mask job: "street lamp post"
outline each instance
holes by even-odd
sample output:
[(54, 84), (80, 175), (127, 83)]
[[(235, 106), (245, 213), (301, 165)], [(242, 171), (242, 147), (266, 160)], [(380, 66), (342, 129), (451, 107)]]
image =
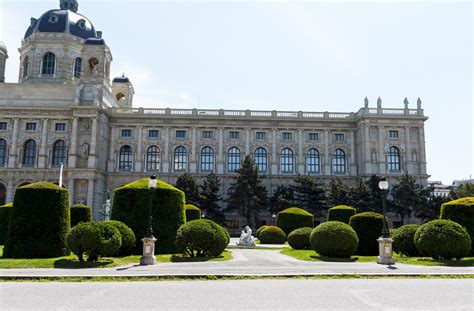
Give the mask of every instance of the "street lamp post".
[(379, 255), (377, 259), (377, 263), (382, 264), (390, 265), (394, 264), (392, 256), (392, 244), (393, 240), (391, 239), (387, 224), (386, 215), (386, 193), (389, 185), (385, 177), (382, 177), (378, 185), (382, 191), (382, 195), (383, 219), (383, 223), (382, 236), (377, 240), (379, 244)]
[(150, 190), (150, 203), (149, 201), (150, 209), (149, 207), (148, 227), (147, 232), (145, 236), (142, 240), (143, 244), (143, 251), (142, 256), (140, 259), (140, 265), (152, 265), (156, 264), (156, 258), (154, 254), (155, 252), (155, 245), (156, 239), (153, 235), (153, 226), (152, 228), (153, 219), (152, 215), (153, 201), (157, 184), (156, 175), (151, 175), (148, 181), (148, 187)]
[(275, 226), (276, 215), (274, 212), (272, 215), (272, 225)]

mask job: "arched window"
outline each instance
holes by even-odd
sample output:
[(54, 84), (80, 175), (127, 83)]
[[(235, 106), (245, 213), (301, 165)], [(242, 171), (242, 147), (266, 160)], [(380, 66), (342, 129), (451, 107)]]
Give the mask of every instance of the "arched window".
[(149, 171), (158, 171), (160, 167), (160, 149), (156, 146), (151, 146), (147, 148), (146, 159), (146, 169)]
[(2, 184), (0, 182), (0, 206), (1, 206), (5, 205), (6, 201), (6, 187)]
[(307, 153), (306, 162), (306, 169), (307, 173), (319, 173), (320, 171), (320, 156), (318, 150), (314, 149), (309, 149)]
[(398, 148), (394, 146), (391, 146), (389, 149), (387, 162), (388, 170), (391, 171), (400, 171), (400, 152)]
[(130, 146), (126, 145), (122, 147), (121, 147), (119, 155), (119, 170), (130, 171), (131, 171), (132, 167), (132, 162), (133, 154), (132, 149)]
[(24, 145), (23, 152), (23, 159), (22, 164), (25, 166), (34, 166), (36, 161), (36, 143), (34, 140), (30, 139), (31, 140), (26, 141)]
[(28, 75), (29, 60), (28, 56), (25, 56), (24, 60), (23, 61), (23, 75), (22, 73), (23, 78), (27, 77)]
[(80, 78), (81, 74), (82, 64), (82, 58), (79, 58), (79, 57), (75, 59), (74, 68), (74, 77), (76, 78)]
[(281, 151), (280, 162), (280, 171), (283, 173), (292, 173), (294, 164), (293, 151), (289, 148), (285, 148)]
[(55, 73), (55, 54), (51, 52), (46, 53), (43, 58), (42, 70), (42, 74), (47, 74), (51, 75)]
[(332, 160), (333, 172), (335, 174), (345, 174), (346, 172), (345, 155), (344, 151), (340, 149), (336, 149), (333, 154)]
[(186, 148), (182, 146), (177, 146), (174, 152), (174, 169), (175, 171), (179, 171), (186, 170), (187, 168), (188, 157)]
[(214, 169), (214, 152), (212, 148), (207, 146), (207, 147), (202, 148), (201, 153), (201, 171), (213, 171)]
[(228, 171), (230, 172), (234, 172), (240, 169), (241, 160), (240, 157), (240, 149), (236, 147), (231, 147), (228, 151)]
[(53, 146), (52, 163), (53, 166), (58, 166), (66, 162), (66, 145), (64, 141), (65, 140), (59, 140), (55, 142)]
[(4, 139), (0, 139), (0, 167), (2, 167), (6, 166), (7, 154), (7, 145), (5, 140)]
[(254, 155), (255, 160), (255, 164), (257, 165), (259, 172), (266, 172), (267, 170), (267, 151), (262, 147), (260, 147), (256, 149)]

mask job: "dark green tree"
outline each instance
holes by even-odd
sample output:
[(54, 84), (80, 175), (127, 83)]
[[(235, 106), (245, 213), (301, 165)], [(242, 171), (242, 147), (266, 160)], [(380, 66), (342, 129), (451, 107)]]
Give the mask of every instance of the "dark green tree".
[(185, 173), (178, 177), (176, 182), (175, 187), (183, 191), (185, 195), (186, 204), (193, 204), (199, 207), (201, 200), (200, 191), (198, 183), (196, 179), (191, 173)]
[[(379, 187), (380, 177), (376, 175), (371, 175), (367, 181), (365, 182), (369, 190), (370, 195), (370, 199), (368, 200), (367, 211), (370, 211), (380, 213), (382, 212), (382, 205), (383, 195), (382, 191)], [(390, 200), (387, 200), (387, 204), (390, 205)]]
[(270, 211), (272, 213), (276, 213), (290, 207), (295, 206), (295, 203), (293, 190), (291, 187), (284, 185), (279, 185), (274, 191), (272, 195), (269, 199)]
[(201, 191), (201, 204), (200, 208), (205, 212), (206, 218), (213, 220), (218, 223), (223, 223), (225, 219), (224, 215), (220, 209), (218, 202), (222, 200), (222, 198), (219, 193), (221, 184), (220, 180), (216, 174), (210, 172), (206, 177), (200, 187)]
[(474, 197), (474, 184), (470, 183), (466, 183), (456, 188), (453, 188), (451, 192), (450, 191), (450, 196), (453, 200), (466, 197)]
[(329, 191), (328, 196), (326, 202), (328, 208), (339, 205), (345, 205), (352, 206), (352, 201), (350, 195), (351, 190), (350, 187), (343, 183), (338, 177), (332, 179), (329, 185)]
[(325, 205), (326, 198), (325, 194), (325, 190), (322, 184), (318, 183), (315, 178), (307, 175), (299, 175), (294, 179), (294, 183), (290, 187), (294, 193), (294, 198), (296, 205), (306, 210), (316, 216), (320, 216), (323, 209)]
[(438, 219), (440, 215), (440, 210), (442, 204), (449, 201), (448, 197), (436, 196), (434, 194), (434, 186), (430, 185), (429, 187), (425, 188), (421, 188), (420, 193), (421, 204), (415, 212), (415, 216), (422, 219), (424, 221)]
[(350, 187), (350, 191), (349, 196), (351, 203), (349, 206), (356, 208), (358, 212), (362, 212), (371, 211), (372, 203), (373, 198), (370, 189), (365, 181), (359, 178), (356, 185), (352, 187)]
[(423, 198), (424, 192), (422, 187), (416, 183), (416, 180), (412, 176), (408, 174), (403, 174), (399, 180), (399, 184), (392, 187), (391, 194), (393, 199), (393, 203), (391, 208), (400, 218), (402, 226), (404, 223), (404, 219), (411, 216), (414, 212), (415, 216), (422, 208), (422, 204), (427, 202)]
[(230, 188), (230, 193), (227, 201), (231, 209), (239, 211), (246, 219), (249, 226), (255, 229), (259, 219), (259, 211), (263, 210), (267, 203), (267, 191), (262, 182), (261, 178), (258, 174), (258, 169), (250, 155), (246, 155), (241, 167), (238, 171)]

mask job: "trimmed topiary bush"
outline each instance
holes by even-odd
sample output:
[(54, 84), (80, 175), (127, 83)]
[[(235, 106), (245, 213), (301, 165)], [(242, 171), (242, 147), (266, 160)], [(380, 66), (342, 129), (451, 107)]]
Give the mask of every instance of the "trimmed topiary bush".
[(266, 225), (261, 226), (257, 231), (256, 230), (255, 237), (258, 239), (260, 239), (259, 236), (262, 230), (263, 230), (269, 226)]
[(114, 220), (111, 220), (103, 222), (112, 224), (115, 228), (117, 228), (120, 233), (121, 237), (121, 244), (120, 248), (116, 254), (117, 255), (131, 255), (133, 252), (134, 246), (135, 248), (136, 239), (135, 235), (131, 228), (130, 228), (122, 222)]
[(77, 256), (79, 261), (82, 262), (84, 261), (84, 253), (94, 248), (96, 239), (94, 231), (95, 227), (89, 222), (82, 222), (73, 227), (66, 237), (67, 247)]
[(356, 212), (355, 208), (345, 205), (339, 205), (333, 207), (328, 210), (328, 216), (327, 220), (330, 221), (338, 221), (343, 222), (347, 224), (349, 224), (350, 217), (351, 217), (356, 214)]
[(71, 227), (73, 227), (79, 223), (82, 222), (91, 222), (92, 220), (92, 210), (89, 206), (81, 204), (77, 204), (73, 206), (72, 206), (70, 211), (71, 223)]
[(304, 250), (310, 249), (310, 236), (313, 229), (314, 228), (306, 227), (302, 227), (304, 228), (299, 228), (292, 231), (287, 237), (288, 243), (293, 249)]
[(456, 222), (449, 220), (433, 220), (424, 224), (416, 231), (414, 239), (416, 248), (420, 253), (421, 255), (431, 257), (435, 259), (459, 259), (468, 255), (471, 247), (471, 241), (466, 229)]
[(286, 239), (286, 236), (283, 230), (278, 227), (274, 226), (268, 226), (262, 230), (259, 235), (259, 239), (261, 244), (284, 244)]
[(310, 237), (310, 241), (311, 249), (315, 251), (322, 256), (340, 258), (349, 258), (356, 253), (359, 240), (357, 235), (353, 228), (347, 224), (337, 221), (330, 221), (321, 224), (312, 230)]
[(16, 190), (10, 220), (4, 251), (4, 257), (9, 258), (48, 258), (68, 255), (69, 251), (66, 245), (66, 236), (70, 229), (70, 219), (69, 196), (68, 190), (60, 187), (51, 183), (41, 182), (20, 187)]
[(186, 204), (185, 207), (186, 218), (186, 222), (198, 219), (201, 219), (201, 210), (197, 207), (194, 205), (190, 204)]
[(148, 182), (149, 178), (145, 178), (115, 189), (111, 219), (120, 221), (124, 223), (133, 230), (137, 238), (134, 253), (141, 254), (142, 250), (142, 244), (141, 239), (146, 233), (148, 227), (148, 223), (150, 204), (152, 204), (153, 228), (154, 235), (156, 239), (156, 254), (176, 253), (175, 243), (177, 230), (185, 223), (184, 193), (180, 190), (162, 181), (157, 180), (157, 188), (153, 190), (148, 189)]
[(379, 252), (377, 239), (381, 236), (381, 232), (383, 227), (383, 217), (380, 213), (367, 212), (356, 214), (350, 218), (349, 224), (355, 231), (359, 239), (358, 247), (356, 253), (357, 255), (361, 255), (368, 256), (378, 255)]
[(395, 229), (391, 232), (391, 236), (393, 240), (392, 248), (394, 252), (407, 256), (412, 257), (419, 256), (419, 252), (416, 248), (414, 241), (414, 237), (416, 232), (420, 226), (415, 224), (408, 224), (410, 225), (405, 225), (397, 229)]
[(471, 242), (471, 254), (474, 254), (474, 197), (467, 197), (445, 203), (441, 205), (440, 219), (448, 219), (456, 222), (463, 226), (466, 229), (470, 236)]
[(314, 218), (312, 214), (300, 208), (293, 207), (282, 211), (277, 214), (277, 227), (281, 228), (284, 232), (287, 235), (296, 229), (304, 227), (309, 227), (313, 228)]
[(220, 256), (228, 244), (229, 238), (224, 228), (210, 220), (206, 219), (201, 219), (197, 220), (193, 220), (182, 225), (178, 230), (176, 237), (176, 244), (178, 252), (186, 254), (192, 257), (215, 257)]
[(6, 236), (7, 234), (8, 226), (11, 212), (13, 205), (13, 203), (9, 203), (2, 206), (0, 206), (0, 245), (4, 245)]

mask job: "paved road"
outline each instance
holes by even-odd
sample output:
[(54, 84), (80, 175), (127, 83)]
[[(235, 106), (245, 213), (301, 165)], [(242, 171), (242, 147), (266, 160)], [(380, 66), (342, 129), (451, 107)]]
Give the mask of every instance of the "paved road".
[(232, 249), (233, 260), (222, 262), (169, 263), (159, 263), (153, 266), (141, 266), (132, 264), (127, 266), (115, 268), (81, 269), (0, 269), (0, 277), (5, 276), (121, 276), (134, 276), (141, 275), (158, 276), (165, 275), (170, 276), (193, 275), (307, 275), (330, 274), (435, 274), (474, 274), (474, 267), (421, 266), (397, 264), (391, 267), (374, 263), (355, 263), (313, 262), (301, 261), (282, 254), (277, 250)]
[(474, 281), (467, 279), (456, 280), (452, 279), (376, 279), (370, 280), (355, 279), (351, 280), (267, 280), (217, 281), (182, 281), (106, 283), (22, 283), (8, 282), (0, 283), (0, 305), (2, 310), (163, 310), (273, 310), (444, 310), (474, 310)]

